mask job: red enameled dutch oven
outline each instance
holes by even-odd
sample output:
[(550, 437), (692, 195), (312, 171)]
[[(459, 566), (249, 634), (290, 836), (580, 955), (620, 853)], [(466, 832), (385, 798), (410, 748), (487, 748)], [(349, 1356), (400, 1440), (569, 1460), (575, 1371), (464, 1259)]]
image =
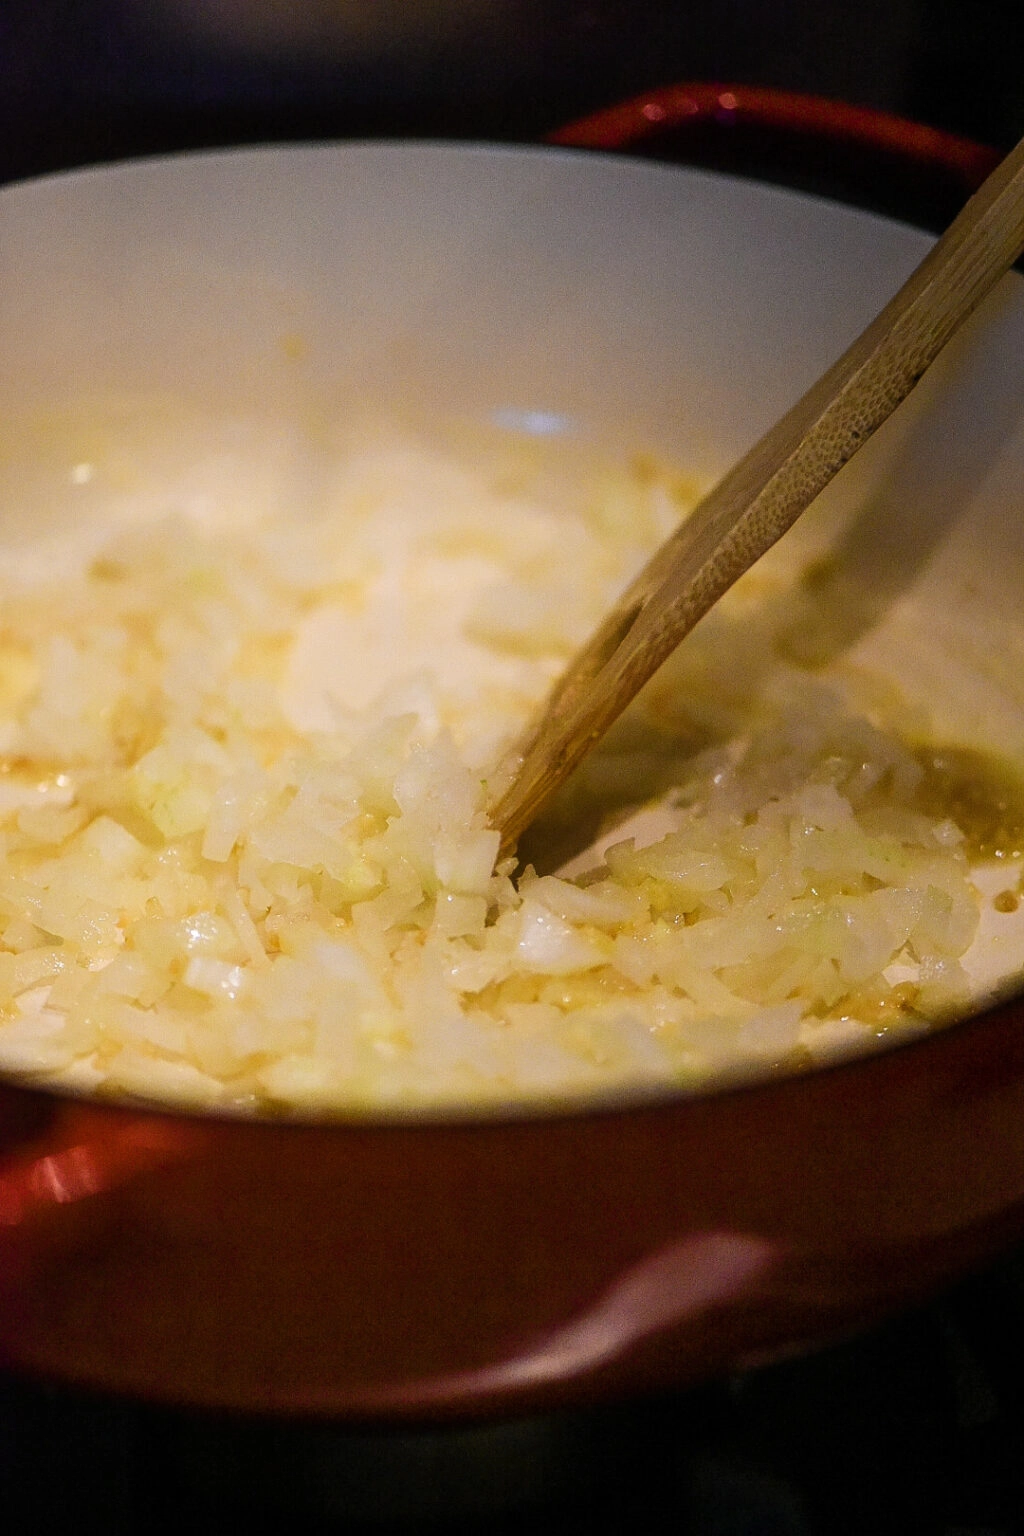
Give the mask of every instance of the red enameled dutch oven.
[[(256, 1123), (65, 1098), (9, 1079), (0, 1086), (0, 1357), (6, 1367), (156, 1400), (392, 1422), (510, 1412), (679, 1384), (832, 1339), (920, 1296), (1024, 1233), (1024, 1007), (1012, 1000), (925, 1039), (810, 1074), (687, 1097), (663, 1093), (574, 1112), (312, 1123)], [(928, 243), (921, 232), (836, 204), (739, 179), (564, 149), (511, 150), (408, 144), (241, 151), (112, 167), (10, 188), (2, 196), (0, 344), (8, 395), (18, 402), (174, 390), (235, 410), (295, 412), (367, 398), (492, 417), (511, 404), (625, 443), (642, 441), (707, 474), (719, 471), (778, 414), (896, 287)], [(1012, 640), (1024, 552), (1006, 508), (1019, 499), (1024, 451), (1020, 398), (1024, 292), (1012, 275), (924, 387), (908, 419), (884, 433), (826, 517), (895, 486), (927, 555), (885, 588), (893, 607), (951, 583), (938, 612), (946, 660)], [(655, 93), (559, 133), (559, 145), (686, 156), (746, 170), (760, 143), (762, 174), (784, 138), (790, 181), (853, 162), (875, 187), (932, 179), (954, 203), (990, 168), (991, 152), (879, 114), (743, 88), (685, 86)], [(997, 678), (998, 700), (971, 728), (1024, 759), (1024, 707)]]

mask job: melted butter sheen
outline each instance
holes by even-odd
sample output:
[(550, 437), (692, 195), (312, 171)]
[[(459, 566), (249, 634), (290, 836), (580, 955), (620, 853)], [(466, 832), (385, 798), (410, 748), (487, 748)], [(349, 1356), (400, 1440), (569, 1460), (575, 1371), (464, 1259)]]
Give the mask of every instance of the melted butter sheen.
[(928, 816), (951, 818), (965, 835), (967, 855), (972, 859), (1019, 859), (1024, 857), (1024, 779), (1016, 765), (993, 754), (978, 752), (968, 747), (920, 748), (916, 754), (924, 773), (917, 795), (919, 809)]

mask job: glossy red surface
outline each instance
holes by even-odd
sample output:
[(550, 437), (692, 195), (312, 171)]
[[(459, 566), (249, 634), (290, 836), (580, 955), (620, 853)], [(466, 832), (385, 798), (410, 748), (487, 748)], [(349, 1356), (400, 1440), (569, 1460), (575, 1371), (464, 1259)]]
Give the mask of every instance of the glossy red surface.
[[(369, 1419), (415, 1419), (512, 1411), (682, 1383), (834, 1337), (920, 1295), (1024, 1232), (1024, 1005), (1019, 1001), (921, 1042), (823, 1072), (699, 1098), (557, 1116), (457, 1123), (258, 1124), (107, 1107), (0, 1084), (0, 1357), (7, 1366), (121, 1392), (180, 1402)], [(650, 125), (706, 110), (782, 109), (819, 134), (823, 105), (747, 91), (728, 107), (720, 87), (683, 87), (644, 98), (561, 134), (561, 142), (627, 146)], [(890, 135), (893, 120), (828, 106), (827, 121), (845, 134)], [(902, 156), (946, 152), (952, 140), (902, 125), (896, 135)], [(956, 164), (983, 175), (989, 152), (956, 153)]]
[(645, 142), (684, 126), (712, 120), (725, 132), (745, 123), (768, 129), (784, 130), (817, 140), (847, 141), (897, 153), (914, 161), (918, 168), (933, 162), (958, 171), (966, 182), (980, 183), (999, 157), (994, 150), (958, 136), (875, 109), (791, 92), (739, 84), (691, 82), (664, 86), (571, 123), (549, 135), (552, 143), (605, 150), (636, 149)]
[(1024, 1230), (1024, 1022), (1019, 1005), (890, 1053), (814, 1075), (689, 1101), (505, 1123), (297, 1126), (205, 1120), (78, 1105), (8, 1087), (0, 1091), (2, 1123), (23, 1119), (0, 1164), (4, 1258), (0, 1334), (7, 1364), (126, 1392), (195, 1403), (376, 1418), (505, 1411), (694, 1379), (836, 1335), (920, 1294)]
[(659, 88), (571, 123), (550, 135), (550, 141), (561, 146), (622, 152), (734, 172), (830, 195), (929, 227), (944, 227), (999, 160), (995, 149), (886, 112), (797, 93), (735, 83), (684, 82)]

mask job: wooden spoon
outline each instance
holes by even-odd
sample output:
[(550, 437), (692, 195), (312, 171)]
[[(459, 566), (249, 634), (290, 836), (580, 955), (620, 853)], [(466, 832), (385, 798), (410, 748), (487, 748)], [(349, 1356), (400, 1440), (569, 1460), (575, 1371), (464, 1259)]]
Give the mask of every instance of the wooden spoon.
[(1024, 139), (991, 174), (897, 294), (848, 350), (698, 505), (647, 563), (554, 687), (541, 712), (491, 780), (490, 820), (502, 835), (502, 849), (509, 850), (561, 783), (607, 730), (648, 679), (710, 607), (785, 532), (915, 386), (937, 355), (1024, 248)]

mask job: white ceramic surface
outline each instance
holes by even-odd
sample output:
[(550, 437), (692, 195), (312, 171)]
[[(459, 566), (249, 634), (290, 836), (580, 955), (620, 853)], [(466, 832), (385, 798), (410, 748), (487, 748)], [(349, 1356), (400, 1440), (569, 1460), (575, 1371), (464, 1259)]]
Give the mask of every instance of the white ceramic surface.
[[(35, 535), (60, 504), (84, 400), (103, 431), (171, 397), (216, 417), (268, 418), (307, 438), (335, 423), (380, 415), (498, 424), (497, 437), (536, 434), (608, 447), (653, 449), (709, 481), (771, 424), (890, 296), (925, 250), (927, 235), (849, 208), (724, 177), (572, 152), (421, 145), (372, 144), (230, 152), (118, 166), (11, 187), (0, 195), (0, 489), (9, 536)], [(838, 552), (842, 577), (821, 595), (830, 655), (898, 676), (911, 709), (925, 708), (939, 736), (1024, 760), (1024, 281), (1011, 274), (911, 399), (768, 560), (779, 570)], [(1010, 939), (977, 973), (981, 991), (1024, 959), (1024, 914)], [(37, 406), (51, 425), (68, 405), (64, 428), (25, 434)]]

